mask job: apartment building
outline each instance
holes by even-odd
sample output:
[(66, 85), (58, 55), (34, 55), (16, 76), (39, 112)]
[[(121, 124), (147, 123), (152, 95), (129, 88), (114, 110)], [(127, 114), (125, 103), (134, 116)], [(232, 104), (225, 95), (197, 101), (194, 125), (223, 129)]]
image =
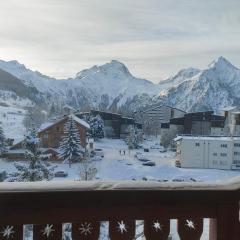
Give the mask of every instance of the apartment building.
[(186, 112), (182, 110), (170, 106), (159, 104), (154, 104), (156, 105), (149, 106), (139, 111), (134, 114), (134, 119), (135, 117), (136, 121), (142, 123), (143, 125), (144, 132), (147, 134), (153, 135), (157, 135), (161, 133), (161, 124), (164, 123), (169, 123), (169, 122), (171, 118), (176, 118), (183, 117)]
[(227, 170), (234, 169), (240, 169), (240, 137), (218, 136), (219, 137), (207, 136), (198, 136), (200, 137), (192, 136), (179, 136), (174, 139), (177, 143), (177, 158), (180, 163), (181, 167), (186, 168), (204, 168), (223, 169)]

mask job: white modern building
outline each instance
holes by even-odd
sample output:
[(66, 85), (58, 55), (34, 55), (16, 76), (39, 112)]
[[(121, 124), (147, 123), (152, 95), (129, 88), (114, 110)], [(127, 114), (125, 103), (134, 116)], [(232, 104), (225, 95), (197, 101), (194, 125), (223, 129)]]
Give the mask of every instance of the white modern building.
[(174, 139), (177, 143), (177, 159), (180, 164), (182, 168), (204, 168), (223, 169), (227, 170), (234, 169), (240, 169), (240, 137), (225, 137), (221, 136), (217, 137), (210, 136), (206, 137), (200, 136), (201, 137), (191, 136), (179, 136)]

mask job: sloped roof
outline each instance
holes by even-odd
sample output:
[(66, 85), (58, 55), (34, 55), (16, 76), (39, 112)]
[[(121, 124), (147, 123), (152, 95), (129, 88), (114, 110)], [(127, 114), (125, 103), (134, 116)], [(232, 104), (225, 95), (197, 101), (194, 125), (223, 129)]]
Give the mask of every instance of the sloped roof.
[(39, 132), (39, 133), (44, 131), (50, 128), (56, 124), (66, 119), (67, 118), (72, 117), (74, 121), (88, 129), (90, 129), (90, 127), (88, 123), (74, 115), (75, 114), (72, 114), (55, 122), (49, 123), (46, 124), (44, 128), (44, 125), (42, 128), (41, 126), (38, 132)]
[(72, 117), (74, 121), (75, 121), (82, 125), (88, 129), (90, 129), (90, 125), (85, 121), (77, 117), (76, 115), (72, 114), (69, 116)]

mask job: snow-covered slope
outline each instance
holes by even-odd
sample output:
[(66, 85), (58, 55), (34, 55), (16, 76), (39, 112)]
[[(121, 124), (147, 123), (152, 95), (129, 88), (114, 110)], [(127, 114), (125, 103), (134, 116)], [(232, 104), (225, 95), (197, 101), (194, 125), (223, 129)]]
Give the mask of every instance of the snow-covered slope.
[(114, 60), (112, 62), (99, 66), (93, 66), (92, 68), (84, 70), (76, 74), (74, 78), (62, 80), (58, 80), (41, 74), (41, 73), (31, 70), (16, 61), (9, 61), (7, 62), (0, 60), (0, 68), (10, 73), (16, 77), (22, 80), (22, 82), (29, 86), (35, 86), (41, 93), (45, 93), (49, 97), (55, 100), (56, 98), (61, 98), (66, 102), (76, 107), (86, 106), (95, 107), (101, 107), (105, 108), (109, 107), (113, 104), (120, 105), (124, 104), (127, 100), (132, 98), (136, 95), (140, 95), (146, 93), (151, 96), (159, 92), (160, 86), (158, 86), (149, 81), (133, 77), (124, 64)]
[(26, 85), (35, 86), (39, 91), (44, 92), (51, 92), (51, 91), (55, 92), (56, 88), (58, 90), (62, 84), (60, 82), (53, 78), (43, 75), (37, 71), (33, 71), (25, 67), (25, 65), (21, 64), (17, 61), (16, 60), (10, 61), (6, 61), (0, 60), (0, 69), (10, 73), (16, 77), (24, 81)]
[(162, 89), (166, 90), (171, 88), (174, 87), (175, 87), (190, 78), (191, 78), (201, 72), (201, 70), (200, 69), (192, 68), (186, 68), (188, 69), (183, 69), (181, 70), (175, 75), (174, 76), (167, 79), (159, 82), (159, 86), (160, 85)]
[[(120, 108), (123, 112), (132, 111), (152, 103), (164, 103), (189, 111), (212, 109), (218, 112), (222, 107), (230, 105), (239, 105), (240, 75), (240, 71), (224, 58), (221, 57), (214, 61), (204, 70), (192, 68), (183, 69), (173, 76), (157, 84), (155, 84), (147, 80), (136, 78), (129, 71), (126, 66), (118, 61), (114, 60), (101, 66), (93, 66), (92, 68), (79, 71), (74, 78), (58, 80), (29, 69), (16, 61), (0, 61), (0, 69), (5, 71), (16, 77), (15, 82), (25, 86), (27, 90), (30, 88), (38, 90), (38, 96), (45, 105), (58, 104), (68, 104), (80, 109), (85, 110), (93, 107), (103, 109), (115, 110)], [(2, 83), (5, 79), (0, 77), (0, 91), (11, 91), (11, 87), (6, 88)], [(15, 85), (13, 92), (15, 99), (20, 97)], [(24, 101), (28, 98), (33, 104), (37, 102), (35, 98), (29, 98), (24, 95)]]
[(10, 107), (6, 107), (0, 106), (0, 123), (4, 131), (4, 133), (6, 136), (6, 138), (10, 138), (14, 139), (14, 143), (15, 143), (21, 140), (26, 132), (26, 130), (23, 124), (23, 120), (26, 114), (26, 111), (18, 108)]
[(229, 61), (222, 57), (220, 57), (209, 65), (207, 69), (201, 71), (191, 77), (186, 78), (173, 88), (169, 89), (163, 101), (167, 103), (188, 111), (214, 110), (215, 112), (219, 112), (222, 107), (233, 105), (240, 105), (240, 97), (239, 93), (240, 89), (240, 70), (232, 65)]

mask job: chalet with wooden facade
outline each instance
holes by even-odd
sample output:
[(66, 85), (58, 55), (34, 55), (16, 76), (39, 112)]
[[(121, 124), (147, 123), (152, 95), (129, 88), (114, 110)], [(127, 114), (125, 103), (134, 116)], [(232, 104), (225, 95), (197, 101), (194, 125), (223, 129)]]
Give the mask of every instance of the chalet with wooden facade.
[[(64, 134), (64, 126), (67, 121), (71, 116), (76, 123), (77, 128), (78, 128), (81, 141), (81, 145), (85, 148), (87, 144), (87, 132), (90, 128), (89, 124), (84, 121), (76, 116), (72, 114), (65, 117), (56, 122), (48, 123), (43, 125), (40, 129), (38, 133), (38, 136), (40, 140), (40, 148), (42, 148), (43, 155), (44, 154), (51, 154), (52, 158), (50, 159), (55, 160), (59, 160), (58, 155), (58, 149), (60, 145), (60, 143)], [(11, 147), (6, 157), (9, 159), (16, 160), (20, 160), (24, 159), (24, 150), (22, 145), (23, 141), (20, 142)]]

